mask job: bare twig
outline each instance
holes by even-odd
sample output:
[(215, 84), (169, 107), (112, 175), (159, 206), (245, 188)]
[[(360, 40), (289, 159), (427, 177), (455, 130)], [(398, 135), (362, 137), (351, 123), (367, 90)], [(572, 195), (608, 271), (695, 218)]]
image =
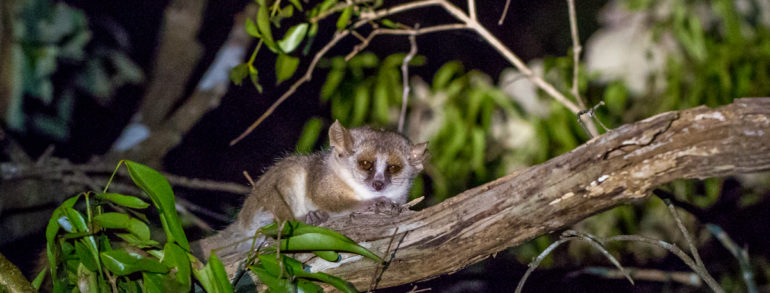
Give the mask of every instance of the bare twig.
[(604, 241), (593, 235), (572, 230), (568, 230), (561, 234), (561, 238), (550, 245), (528, 265), (530, 266), (522, 278), (517, 285), (515, 293), (520, 293), (527, 278), (539, 265), (541, 261), (557, 247), (562, 244), (572, 240), (582, 240), (587, 242), (597, 249), (615, 265), (619, 270), (629, 281), (633, 285), (634, 281), (626, 270), (622, 266), (617, 259), (608, 252), (604, 246), (603, 242)]
[[(601, 127), (606, 131), (610, 130), (601, 122), (601, 121), (596, 115), (596, 111), (598, 107), (605, 105), (604, 101), (600, 101), (599, 103), (595, 105), (591, 108), (582, 110), (577, 113), (577, 122), (586, 133), (591, 137), (595, 137), (599, 133), (596, 130), (595, 124), (593, 124), (594, 121), (598, 122)], [(583, 117), (586, 116), (586, 118)]]
[(529, 267), (528, 269), (520, 280), (515, 291), (516, 293), (520, 293), (523, 288), (523, 286), (530, 274), (537, 268), (544, 258), (548, 256), (552, 251), (560, 245), (567, 242), (576, 239), (574, 238), (561, 238), (550, 245), (544, 250), (528, 265)]
[[(384, 269), (383, 268), (384, 264), (385, 263), (379, 263), (376, 267), (376, 268), (372, 277), (368, 291), (369, 292), (371, 292), (376, 289), (377, 283), (379, 278), (378, 276), (380, 273), (380, 269), (383, 269), (383, 273), (384, 273)], [(390, 240), (387, 247), (386, 254), (390, 254), (393, 242), (393, 241), (398, 233), (398, 228), (397, 226), (391, 236)], [(396, 256), (392, 255), (391, 254), (391, 259), (386, 262), (392, 261), (392, 259)]]
[(722, 293), (724, 290), (709, 273), (708, 271), (698, 265), (683, 251), (676, 245), (671, 243), (642, 236), (636, 235), (620, 235), (607, 238), (606, 241), (632, 241), (645, 243), (665, 249), (677, 256), (691, 269), (715, 292)]
[(475, 4), (475, 0), (467, 0), (468, 12), (470, 19), (477, 21), (476, 9)]
[(663, 200), (674, 219), (681, 233), (683, 234), (684, 238), (697, 265), (704, 269), (706, 268), (698, 252), (694, 242), (691, 237), (689, 232), (687, 230), (678, 214), (675, 207), (669, 200), (663, 199)]
[(583, 110), (587, 107), (580, 96), (579, 91), (578, 79), (579, 75), (579, 61), (580, 55), (582, 51), (582, 47), (580, 43), (579, 38), (574, 0), (567, 0), (569, 13), (571, 36), (573, 44), (573, 74), (572, 87), (571, 92), (578, 104)]
[(723, 229), (716, 225), (712, 224), (706, 224), (707, 228), (720, 242), (738, 261), (742, 277), (747, 287), (747, 292), (752, 293), (760, 292), (754, 280), (754, 274), (752, 270), (747, 250), (739, 247), (729, 236)]
[(458, 29), (467, 29), (466, 25), (457, 23), (458, 24), (448, 24), (432, 26), (423, 28), (409, 29), (391, 29), (379, 28), (372, 31), (366, 38), (362, 39), (362, 43), (356, 45), (352, 51), (346, 55), (345, 60), (347, 61), (368, 46), (371, 40), (378, 35), (409, 35), (407, 36), (416, 35), (414, 36), (425, 34)]
[(498, 21), (498, 25), (502, 25), (507, 15), (511, 1), (512, 0), (506, 0), (502, 15)]
[[(675, 282), (694, 287), (701, 287), (703, 283), (701, 279), (694, 272), (664, 271), (652, 269), (636, 268), (632, 268), (626, 267), (626, 269), (631, 276), (637, 280), (653, 281), (658, 282)], [(586, 268), (570, 273), (567, 277), (573, 277), (579, 274), (587, 274), (600, 276), (604, 278), (615, 279), (626, 278), (622, 271), (608, 267), (586, 267)]]
[[(579, 61), (582, 50), (582, 47), (579, 40), (577, 21), (574, 0), (567, 0), (569, 13), (571, 36), (573, 44), (573, 73), (571, 93), (577, 102), (580, 108), (586, 109), (586, 104), (580, 96), (579, 87), (579, 78), (580, 70), (579, 72), (580, 65)], [(596, 116), (591, 115), (588, 119), (582, 120), (581, 115), (577, 115), (579, 123), (590, 137), (594, 137), (599, 134), (592, 118)], [(601, 124), (601, 120), (595, 119), (597, 121)]]
[[(399, 133), (403, 133), (404, 121), (405, 123), (406, 110), (408, 102), (408, 97), (410, 89), (408, 78), (409, 74), (408, 69), (408, 64), (413, 58), (417, 52), (416, 34), (409, 35), (410, 46), (410, 50), (403, 60), (401, 68), (402, 74), (402, 82), (403, 86), (402, 99), (402, 104), (400, 113), (399, 117), (398, 130)], [(419, 29), (419, 24), (415, 24), (415, 30)]]
[(251, 133), (262, 121), (272, 114), (274, 110), (297, 90), (304, 83), (311, 80), (312, 76), (312, 72), (315, 68), (318, 62), (334, 45), (349, 34), (347, 30), (335, 33), (334, 37), (329, 43), (316, 53), (316, 54), (309, 65), (304, 75), (293, 84), (287, 91), (283, 93), (281, 97), (277, 100), (254, 122), (239, 136), (231, 141), (230, 146), (234, 145)]
[(247, 171), (244, 170), (243, 173), (244, 177), (246, 178), (249, 183), (250, 186), (254, 186), (255, 185), (255, 181), (252, 178)]

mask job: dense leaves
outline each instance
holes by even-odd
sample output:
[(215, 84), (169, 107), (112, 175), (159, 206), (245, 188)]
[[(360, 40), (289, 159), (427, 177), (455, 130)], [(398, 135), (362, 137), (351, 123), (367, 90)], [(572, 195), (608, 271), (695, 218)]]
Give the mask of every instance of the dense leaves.
[[(134, 196), (105, 192), (94, 194), (86, 193), (70, 198), (54, 211), (46, 230), (47, 251), (54, 292), (67, 292), (78, 289), (96, 292), (108, 290), (109, 284), (123, 291), (134, 292), (189, 292), (193, 287), (193, 277), (206, 292), (234, 292), (220, 259), (213, 252), (204, 267), (190, 252), (190, 247), (175, 209), (174, 195), (168, 182), (160, 173), (144, 165), (130, 161), (123, 161), (132, 180), (152, 202), (158, 212), (166, 240), (164, 244), (152, 239), (146, 216), (138, 210), (149, 208), (149, 204)], [(279, 231), (280, 225), (274, 223), (256, 231), (267, 236), (282, 239), (277, 244), (282, 252), (307, 252), (314, 253), (329, 261), (337, 261), (341, 258), (338, 252), (354, 252), (381, 263), (380, 258), (343, 235), (331, 230), (293, 221), (283, 224), (284, 229)], [(257, 253), (256, 260), (250, 267), (271, 290), (280, 291), (289, 288), (297, 288), (317, 292), (321, 288), (312, 281), (325, 282), (344, 292), (355, 292), (355, 288), (346, 282), (330, 275), (321, 273), (308, 273), (299, 261), (282, 255), (276, 256), (274, 247)], [(34, 282), (39, 287), (45, 275), (42, 271)], [(104, 211), (110, 207), (121, 207), (115, 211)], [(280, 272), (279, 267), (286, 268), (286, 273)], [(284, 263), (278, 266), (278, 258)]]

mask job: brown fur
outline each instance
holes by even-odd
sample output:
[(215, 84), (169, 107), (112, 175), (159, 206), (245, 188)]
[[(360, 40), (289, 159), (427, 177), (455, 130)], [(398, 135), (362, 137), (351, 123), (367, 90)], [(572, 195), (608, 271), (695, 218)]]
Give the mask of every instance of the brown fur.
[[(413, 145), (404, 137), (396, 133), (372, 129), (367, 127), (347, 130), (336, 120), (329, 130), (330, 145), (332, 149), (307, 155), (297, 155), (284, 158), (269, 169), (255, 184), (235, 222), (215, 236), (202, 240), (196, 250), (206, 256), (210, 250), (252, 235), (256, 229), (274, 220), (304, 220), (309, 213), (319, 212), (326, 213), (339, 213), (355, 209), (363, 204), (356, 195), (354, 189), (341, 179), (334, 168), (356, 169), (350, 172), (361, 172), (356, 165), (350, 166), (350, 159), (365, 159), (374, 162), (377, 154), (387, 154), (387, 165), (398, 165), (399, 171), (387, 175), (389, 180), (394, 177), (399, 180), (392, 184), (411, 186), (411, 181), (423, 168), (422, 164), (426, 157), (426, 143)], [(408, 194), (404, 192), (395, 202), (402, 204), (406, 202)], [(307, 213), (294, 215), (292, 207)], [(239, 251), (245, 246), (241, 244), (233, 248)], [(306, 210), (313, 205), (317, 210)], [(356, 152), (359, 157), (351, 158)]]

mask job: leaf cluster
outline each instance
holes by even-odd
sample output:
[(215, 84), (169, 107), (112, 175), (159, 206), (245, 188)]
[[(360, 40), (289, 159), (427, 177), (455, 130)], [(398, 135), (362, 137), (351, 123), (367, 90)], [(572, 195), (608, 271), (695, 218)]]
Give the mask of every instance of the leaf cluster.
[[(276, 55), (274, 70), (276, 82), (280, 83), (289, 79), (294, 75), (300, 63), (299, 56), (308, 55), (319, 30), (319, 22), (336, 15), (335, 27), (338, 32), (350, 28), (351, 22), (364, 13), (371, 12), (382, 5), (382, 1), (350, 1), (330, 0), (303, 2), (296, 0), (291, 0), (286, 3), (281, 1), (255, 0), (259, 7), (255, 19), (248, 18), (245, 22), (245, 30), (251, 36), (259, 40), (258, 44), (247, 62), (237, 65), (231, 70), (230, 78), (236, 85), (240, 85), (247, 76), (258, 91), (262, 92), (262, 86), (259, 81), (259, 71), (254, 65), (257, 55), (263, 46)], [(387, 20), (380, 20), (386, 26), (395, 24)], [(282, 25), (290, 24), (288, 29), (283, 29)]]
[[(83, 95), (102, 105), (110, 104), (116, 90), (127, 84), (139, 84), (144, 78), (142, 71), (125, 52), (125, 48), (115, 47), (115, 45), (92, 42), (92, 32), (89, 27), (89, 20), (82, 11), (71, 7), (65, 3), (47, 0), (19, 1), (18, 9), (13, 10), (15, 14), (6, 28), (12, 28), (14, 42), (7, 44), (11, 49), (11, 56), (9, 64), (3, 64), (9, 74), (5, 77), (11, 86), (9, 93), (10, 106), (7, 116), (8, 128), (19, 132), (32, 131), (41, 133), (53, 139), (61, 141), (68, 139), (75, 101)], [(65, 74), (58, 73), (64, 68)]]
[[(116, 169), (116, 173), (121, 164), (125, 164), (131, 179), (150, 199), (153, 206), (157, 209), (165, 238), (165, 244), (153, 239), (148, 219), (144, 212), (151, 205), (139, 197), (107, 192), (107, 188), (102, 192), (80, 194), (67, 200), (55, 210), (46, 229), (46, 250), (54, 292), (69, 292), (75, 290), (94, 292), (189, 292), (197, 282), (206, 292), (233, 292), (233, 288), (221, 262), (213, 252), (205, 266), (191, 253), (190, 246), (176, 212), (173, 192), (167, 180), (158, 172), (146, 166), (130, 161), (121, 161)], [(275, 223), (262, 228), (255, 232), (278, 239), (275, 247), (270, 247), (249, 257), (248, 267), (270, 290), (278, 292), (294, 292), (298, 289), (309, 292), (322, 292), (321, 287), (312, 281), (327, 283), (344, 292), (356, 292), (355, 287), (341, 279), (324, 273), (310, 273), (302, 263), (283, 254), (289, 252), (311, 252), (328, 261), (339, 261), (339, 251), (359, 254), (380, 263), (382, 259), (343, 235), (331, 230), (290, 220), (281, 226)], [(46, 273), (44, 269), (33, 282), (38, 289)]]

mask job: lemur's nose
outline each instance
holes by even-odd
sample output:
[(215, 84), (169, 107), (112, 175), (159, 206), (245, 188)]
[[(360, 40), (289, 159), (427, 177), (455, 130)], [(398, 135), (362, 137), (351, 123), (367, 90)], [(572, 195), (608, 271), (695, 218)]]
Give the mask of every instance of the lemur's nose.
[(383, 181), (377, 180), (373, 182), (372, 183), (373, 188), (377, 191), (381, 191), (384, 188), (385, 184)]

